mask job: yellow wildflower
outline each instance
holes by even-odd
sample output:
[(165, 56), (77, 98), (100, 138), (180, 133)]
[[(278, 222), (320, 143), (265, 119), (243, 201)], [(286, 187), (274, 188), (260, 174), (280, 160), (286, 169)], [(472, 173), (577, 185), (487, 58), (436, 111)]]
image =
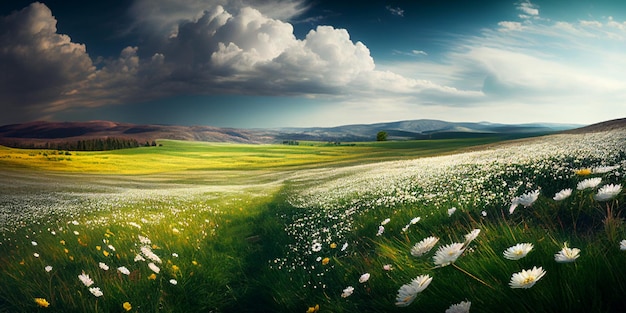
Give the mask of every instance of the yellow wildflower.
[(107, 251), (106, 250), (102, 250), (104, 256), (107, 257), (108, 257), (110, 253)]
[(590, 175), (592, 173), (591, 169), (587, 168), (583, 168), (583, 169), (576, 170), (575, 173), (576, 175), (583, 176)]
[(176, 272), (180, 270), (178, 266), (176, 265), (172, 265), (172, 267), (171, 267), (173, 272)]
[(331, 249), (333, 249), (337, 248), (337, 244), (335, 243), (331, 243), (330, 246)]
[(157, 277), (155, 273), (152, 273), (149, 277), (148, 275), (148, 279), (151, 280), (155, 280)]
[(194, 260), (192, 262), (193, 265), (198, 265), (198, 262)]
[(318, 312), (320, 307), (319, 308), (319, 304), (317, 304), (313, 307), (309, 307), (307, 311), (305, 312), (308, 313), (313, 313)]
[(323, 264), (321, 265), (327, 265), (329, 263), (330, 259), (328, 257), (324, 257), (326, 258), (322, 259), (321, 263)]
[(70, 252), (69, 251), (67, 248), (64, 248), (64, 251), (66, 254)]
[(34, 301), (41, 307), (47, 307), (49, 306), (49, 302), (46, 299), (42, 298), (35, 298)]
[(126, 311), (130, 311), (132, 308), (131, 304), (128, 302), (124, 302), (123, 305), (124, 310)]
[(64, 245), (67, 243), (63, 240), (60, 240), (60, 242), (63, 246)]
[(101, 250), (101, 246), (97, 245), (99, 246), (96, 246), (96, 250), (100, 251)]

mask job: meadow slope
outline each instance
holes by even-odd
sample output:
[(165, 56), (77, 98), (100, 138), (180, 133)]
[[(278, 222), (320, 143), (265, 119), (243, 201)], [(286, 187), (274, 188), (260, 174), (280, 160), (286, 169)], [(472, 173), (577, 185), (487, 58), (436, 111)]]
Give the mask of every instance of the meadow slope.
[(195, 144), (166, 141), (162, 151), (146, 148), (104, 153), (66, 153), (7, 149), (1, 151), (0, 225), (3, 236), (0, 245), (0, 311), (105, 312), (141, 311), (146, 312), (340, 312), (443, 311), (467, 308), (477, 312), (617, 312), (624, 308), (626, 231), (623, 221), (626, 162), (626, 128), (593, 133), (552, 135), (459, 152), (463, 142), (432, 142), (428, 149), (396, 143), (343, 147), (313, 145), (296, 147)]

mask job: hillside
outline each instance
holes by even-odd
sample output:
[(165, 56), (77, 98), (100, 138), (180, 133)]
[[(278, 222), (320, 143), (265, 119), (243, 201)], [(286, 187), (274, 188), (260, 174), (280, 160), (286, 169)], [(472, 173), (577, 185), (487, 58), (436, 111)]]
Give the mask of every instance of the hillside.
[(615, 129), (626, 128), (626, 118), (619, 118), (621, 119), (616, 119), (602, 122), (582, 127), (564, 131), (564, 133), (576, 134), (585, 133), (599, 132), (611, 130)]
[(193, 141), (222, 142), (251, 143), (258, 143), (270, 141), (274, 138), (268, 138), (253, 132), (240, 129), (222, 128), (207, 126), (180, 126), (152, 124), (148, 125), (141, 125), (103, 121), (75, 122), (51, 122), (38, 121), (29, 123), (0, 126), (0, 144), (10, 146), (25, 146), (30, 145), (39, 146), (46, 143), (70, 142), (89, 139), (110, 137), (134, 139), (141, 143), (151, 142), (157, 139), (167, 139)]
[(142, 125), (105, 121), (73, 122), (50, 122), (40, 121), (0, 126), (0, 145), (16, 147), (42, 147), (49, 143), (78, 142), (76, 141), (111, 137), (135, 140), (141, 144), (148, 143), (158, 139), (215, 142), (226, 142), (254, 144), (279, 142), (288, 140), (297, 141), (311, 140), (316, 141), (345, 142), (374, 141), (379, 130), (387, 132), (390, 140), (479, 138), (491, 136), (506, 136), (506, 138), (521, 138), (547, 134), (574, 128), (581, 125), (559, 124), (497, 124), (484, 122), (478, 123), (460, 123), (421, 119), (383, 123), (348, 125), (333, 127), (250, 129), (223, 128), (208, 126), (187, 126), (152, 124)]

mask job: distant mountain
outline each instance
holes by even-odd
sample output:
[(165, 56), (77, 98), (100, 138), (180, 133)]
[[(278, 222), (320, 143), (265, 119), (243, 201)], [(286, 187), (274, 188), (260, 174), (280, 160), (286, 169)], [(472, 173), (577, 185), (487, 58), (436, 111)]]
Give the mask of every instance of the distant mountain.
[(476, 123), (461, 123), (422, 119), (383, 123), (347, 125), (327, 128), (316, 127), (310, 128), (284, 128), (274, 129), (267, 133), (277, 138), (288, 140), (348, 141), (368, 141), (375, 140), (377, 132), (386, 131), (390, 140), (458, 138), (479, 137), (498, 135), (508, 135), (512, 137), (525, 137), (552, 133), (582, 126), (574, 124), (537, 123), (531, 124), (500, 124), (484, 122)]
[(547, 134), (575, 128), (582, 125), (562, 124), (499, 124), (486, 122), (472, 123), (460, 123), (423, 119), (383, 123), (348, 125), (333, 127), (250, 129), (222, 128), (207, 126), (185, 126), (150, 124), (142, 125), (104, 121), (74, 122), (48, 122), (40, 121), (0, 126), (0, 145), (20, 147), (42, 147), (47, 143), (74, 142), (81, 140), (112, 137), (138, 140), (139, 143), (151, 142), (158, 139), (167, 139), (214, 142), (259, 143), (268, 143), (294, 140), (298, 141), (307, 140), (340, 142), (361, 141), (372, 141), (376, 139), (376, 134), (381, 131), (387, 132), (389, 140), (467, 138), (496, 135), (517, 138)]

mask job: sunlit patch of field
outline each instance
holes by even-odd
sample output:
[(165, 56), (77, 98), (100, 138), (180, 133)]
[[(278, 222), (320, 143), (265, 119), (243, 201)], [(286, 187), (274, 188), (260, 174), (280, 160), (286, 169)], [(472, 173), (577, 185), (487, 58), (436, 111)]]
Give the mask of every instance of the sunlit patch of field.
[(258, 145), (223, 143), (211, 143), (164, 140), (158, 141), (162, 146), (107, 151), (87, 152), (13, 149), (0, 146), (0, 166), (7, 168), (25, 168), (69, 172), (109, 174), (147, 174), (193, 170), (238, 170), (275, 169), (313, 167), (324, 165), (356, 163), (415, 157), (448, 153), (469, 147), (501, 141), (501, 137), (488, 138), (449, 140), (429, 140), (404, 142), (360, 143), (341, 145), (330, 145), (323, 143), (305, 142), (300, 145), (284, 145), (276, 144)]
[[(146, 312), (387, 312), (418, 311), (438, 312), (470, 306), (472, 312), (616, 312), (625, 306), (626, 227), (623, 222), (626, 179), (626, 131), (616, 130), (591, 134), (550, 136), (476, 151), (451, 154), (462, 145), (430, 143), (431, 154), (406, 143), (372, 143), (361, 146), (260, 146), (200, 144), (203, 148), (179, 142), (165, 142), (160, 153), (152, 148), (92, 154), (127, 156), (127, 164), (106, 174), (79, 174), (32, 164), (25, 168), (14, 163), (0, 172), (0, 225), (3, 235), (0, 246), (0, 311), (107, 312), (141, 311)], [(159, 167), (159, 171), (130, 175), (130, 167)], [(517, 253), (514, 246), (528, 242), (533, 249)], [(86, 287), (84, 273), (94, 282)], [(400, 161), (376, 162), (392, 159), (395, 154)], [(421, 152), (425, 157), (409, 159)], [(202, 161), (213, 156), (214, 163)], [(319, 163), (306, 163), (307, 157)]]

